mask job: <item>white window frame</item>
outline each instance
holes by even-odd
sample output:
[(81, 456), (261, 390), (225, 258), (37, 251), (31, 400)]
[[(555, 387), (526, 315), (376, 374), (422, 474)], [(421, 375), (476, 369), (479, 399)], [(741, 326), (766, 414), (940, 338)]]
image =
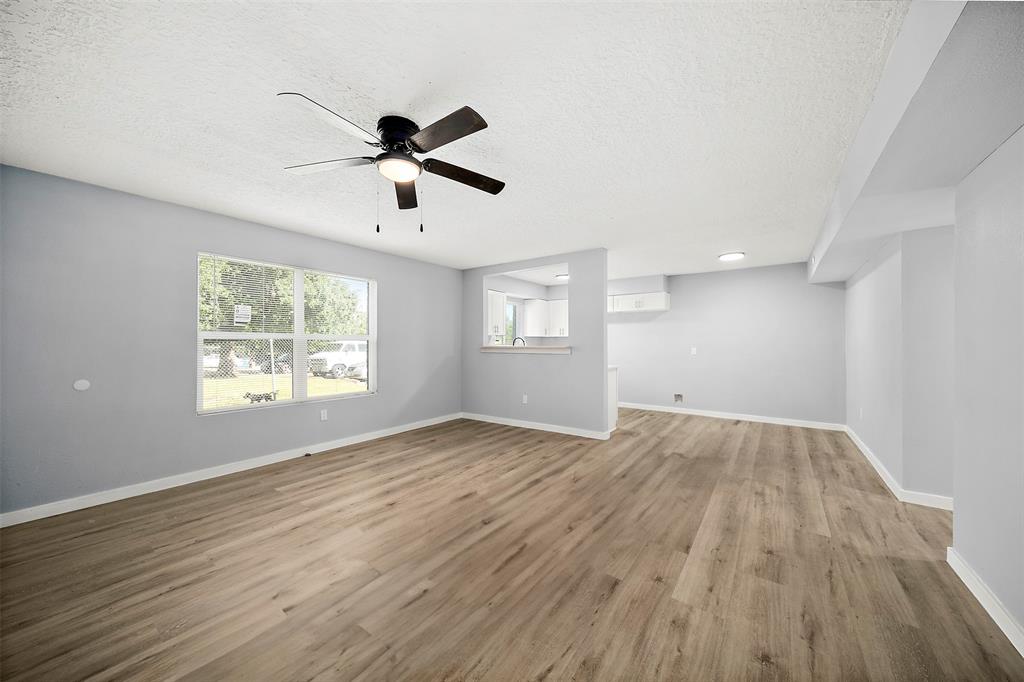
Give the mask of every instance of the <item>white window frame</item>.
[[(377, 328), (377, 281), (370, 278), (220, 254), (205, 251), (196, 253), (196, 315), (194, 327), (197, 331), (196, 350), (196, 408), (198, 416), (286, 406), (302, 403), (322, 402), (372, 396), (378, 393)], [(293, 270), (293, 333), (238, 332), (220, 331), (200, 331), (200, 281), (199, 262), (202, 257), (211, 257), (263, 266), (286, 268)], [(276, 340), (289, 339), (293, 345), (292, 399), (207, 409), (203, 409), (203, 350), (206, 341), (226, 339), (263, 339)], [(305, 314), (304, 285), (306, 272), (367, 282), (367, 335), (305, 334)], [(309, 340), (352, 341), (365, 341), (367, 345), (367, 385), (364, 391), (309, 397), (306, 373), (299, 381), (295, 367), (308, 367), (308, 344)], [(271, 363), (276, 355), (275, 350), (271, 357)]]

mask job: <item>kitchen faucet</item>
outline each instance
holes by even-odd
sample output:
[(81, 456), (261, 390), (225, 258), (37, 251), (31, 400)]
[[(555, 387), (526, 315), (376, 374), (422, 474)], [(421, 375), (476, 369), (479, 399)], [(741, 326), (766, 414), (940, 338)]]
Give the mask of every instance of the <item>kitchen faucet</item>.
[(513, 340), (512, 344), (513, 348), (516, 344), (516, 341), (521, 340), (523, 341), (523, 345), (526, 346), (527, 344), (525, 338), (521, 337), (515, 337)]

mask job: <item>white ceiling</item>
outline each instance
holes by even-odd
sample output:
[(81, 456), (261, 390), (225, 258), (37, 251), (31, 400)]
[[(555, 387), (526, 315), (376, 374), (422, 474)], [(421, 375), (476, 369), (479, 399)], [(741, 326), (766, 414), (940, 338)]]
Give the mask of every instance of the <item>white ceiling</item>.
[(568, 263), (559, 263), (505, 273), (506, 276), (525, 281), (545, 286), (557, 286), (567, 284), (569, 280), (560, 278), (557, 275), (564, 274), (570, 274)]
[[(746, 250), (748, 267), (805, 260), (826, 212), (843, 156), (865, 112), (906, 7), (906, 3), (623, 4), (137, 3), (10, 1), (0, 4), (2, 162), (267, 224), (462, 268), (602, 246), (608, 248), (610, 277), (715, 270), (722, 251)], [(430, 154), (508, 182), (497, 198), (430, 175), (419, 182), (426, 232), (420, 235), (417, 211), (397, 212), (392, 187), (381, 186), (381, 235), (375, 234), (377, 173), (369, 167), (298, 177), (280, 171), (283, 165), (365, 154), (370, 148), (273, 97), (279, 90), (303, 91), (371, 130), (384, 112), (410, 116), (422, 126), (467, 103), (483, 115), (491, 128)]]

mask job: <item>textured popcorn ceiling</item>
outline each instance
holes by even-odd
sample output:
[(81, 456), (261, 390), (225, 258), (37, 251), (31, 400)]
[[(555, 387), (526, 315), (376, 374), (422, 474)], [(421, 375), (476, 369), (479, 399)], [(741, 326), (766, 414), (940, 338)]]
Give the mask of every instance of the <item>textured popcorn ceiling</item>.
[[(457, 267), (468, 267), (599, 246), (609, 248), (611, 277), (718, 270), (718, 252), (746, 250), (745, 267), (805, 260), (823, 219), (846, 148), (857, 131), (906, 8), (905, 3), (637, 4), (548, 4), (108, 3), (85, 0), (34, 2), (13, 0), (0, 5), (2, 162), (220, 213)], [(420, 183), (426, 233), (419, 234), (417, 211), (397, 212), (392, 186), (381, 184), (381, 235), (375, 234), (378, 173), (370, 166), (305, 177), (282, 173), (283, 165), (365, 154), (370, 148), (273, 96), (279, 90), (303, 91), (371, 130), (382, 113), (399, 113), (424, 125), (464, 104), (474, 106), (491, 128), (431, 153), (435, 156), (507, 181), (507, 189), (496, 198), (429, 174)]]

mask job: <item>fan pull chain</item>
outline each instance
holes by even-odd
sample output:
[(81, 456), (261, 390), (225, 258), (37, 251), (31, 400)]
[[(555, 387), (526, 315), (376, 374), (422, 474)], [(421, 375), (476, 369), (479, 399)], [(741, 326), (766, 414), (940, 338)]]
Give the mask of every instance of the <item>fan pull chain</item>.
[(376, 205), (377, 219), (376, 232), (380, 233), (380, 181), (378, 176), (376, 183), (376, 190), (377, 200)]
[(421, 233), (424, 232), (423, 219), (423, 209), (422, 194), (422, 190), (418, 188), (419, 190), (420, 199), (418, 203), (420, 215), (420, 226), (419, 230)]

